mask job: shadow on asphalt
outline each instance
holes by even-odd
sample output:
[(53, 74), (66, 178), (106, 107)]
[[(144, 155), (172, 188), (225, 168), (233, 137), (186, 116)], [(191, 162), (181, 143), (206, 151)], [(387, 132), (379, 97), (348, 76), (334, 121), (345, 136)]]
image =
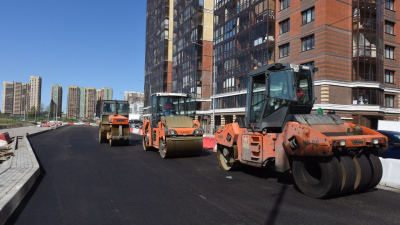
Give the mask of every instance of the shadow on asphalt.
[(268, 220), (264, 223), (267, 225), (274, 225), (276, 222), (277, 217), (278, 217), (282, 202), (285, 195), (285, 193), (287, 189), (287, 185), (283, 185), (281, 188), (280, 193), (275, 195), (275, 196), (279, 196), (278, 197), (275, 202), (273, 208), (270, 212), (268, 218)]
[(288, 172), (279, 172), (275, 171), (273, 167), (268, 167), (264, 169), (259, 168), (250, 166), (243, 165), (243, 166), (241, 170), (243, 173), (263, 179), (277, 179), (277, 182), (282, 184), (289, 185), (293, 185), (295, 184), (294, 179), (292, 174)]
[(10, 217), (6, 222), (5, 225), (12, 225), (16, 223), (19, 217), (27, 205), (29, 201), (36, 191), (39, 186), (46, 175), (46, 172), (33, 146), (31, 145), (33, 152), (39, 164), (40, 168), (40, 174), (39, 176), (29, 191), (23, 199)]

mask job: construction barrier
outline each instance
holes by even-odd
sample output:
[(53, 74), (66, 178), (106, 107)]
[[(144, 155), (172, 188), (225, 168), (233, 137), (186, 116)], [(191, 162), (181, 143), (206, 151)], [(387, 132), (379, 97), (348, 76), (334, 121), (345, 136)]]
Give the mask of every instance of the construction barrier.
[(141, 135), (142, 133), (142, 129), (134, 128), (130, 128), (130, 133), (137, 134)]
[(383, 174), (382, 178), (380, 182), (380, 185), (400, 189), (400, 172), (399, 174), (400, 168), (400, 160), (396, 159), (382, 158), (380, 158), (383, 168)]
[(216, 145), (216, 142), (214, 138), (215, 137), (210, 137), (204, 136), (203, 139), (203, 148), (211, 150), (215, 150), (214, 149)]

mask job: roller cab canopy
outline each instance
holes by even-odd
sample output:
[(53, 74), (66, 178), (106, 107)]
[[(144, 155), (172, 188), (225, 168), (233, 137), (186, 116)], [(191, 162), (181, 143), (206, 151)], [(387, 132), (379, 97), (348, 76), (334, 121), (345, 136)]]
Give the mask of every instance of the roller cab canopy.
[(247, 85), (246, 114), (245, 126), (250, 130), (255, 131), (261, 131), (265, 129), (281, 130), (284, 125), (290, 120), (291, 115), (300, 114), (310, 114), (315, 100), (313, 82), (314, 70), (318, 70), (311, 67), (285, 63), (275, 63), (249, 72), (245, 77)]
[(176, 93), (154, 93), (151, 98), (152, 102), (152, 114), (153, 122), (159, 122), (162, 118), (175, 117), (187, 117), (194, 121), (196, 113), (196, 99), (194, 94)]

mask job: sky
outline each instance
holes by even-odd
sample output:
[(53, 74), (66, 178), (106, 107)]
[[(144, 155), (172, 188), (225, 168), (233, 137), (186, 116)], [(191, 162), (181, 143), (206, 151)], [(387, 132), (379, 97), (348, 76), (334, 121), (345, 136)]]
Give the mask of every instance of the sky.
[(42, 102), (46, 106), (50, 104), (51, 90), (51, 84), (60, 84), (63, 88), (63, 112), (66, 107), (68, 86), (91, 87), (98, 89), (105, 87), (113, 87), (113, 99), (123, 99), (123, 91), (143, 91), (145, 85), (137, 79), (144, 79), (146, 15), (146, 0), (0, 0), (0, 94), (3, 94), (3, 81), (15, 81), (29, 83), (30, 76), (42, 76)]

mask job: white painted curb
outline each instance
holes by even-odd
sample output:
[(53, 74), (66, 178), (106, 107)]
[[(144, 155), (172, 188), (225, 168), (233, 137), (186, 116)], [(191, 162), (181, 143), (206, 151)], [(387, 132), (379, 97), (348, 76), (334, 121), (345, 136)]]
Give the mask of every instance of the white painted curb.
[(396, 159), (392, 159), (378, 158), (381, 160), (383, 168), (383, 175), (381, 180), (379, 184), (383, 186), (385, 186), (400, 189), (400, 160)]

